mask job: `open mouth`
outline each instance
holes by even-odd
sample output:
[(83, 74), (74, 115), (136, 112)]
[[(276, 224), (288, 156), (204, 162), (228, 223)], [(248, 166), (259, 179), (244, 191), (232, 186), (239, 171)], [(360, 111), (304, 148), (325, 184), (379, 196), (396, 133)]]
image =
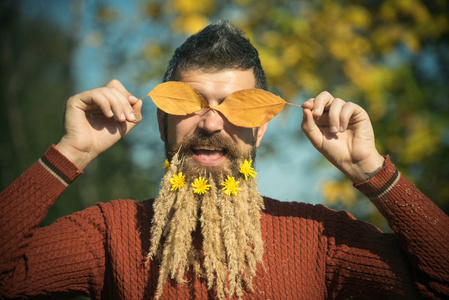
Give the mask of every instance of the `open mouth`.
[(227, 150), (223, 148), (218, 146), (208, 145), (196, 145), (192, 147), (193, 157), (196, 161), (202, 165), (207, 166), (215, 166), (219, 164), (226, 159)]

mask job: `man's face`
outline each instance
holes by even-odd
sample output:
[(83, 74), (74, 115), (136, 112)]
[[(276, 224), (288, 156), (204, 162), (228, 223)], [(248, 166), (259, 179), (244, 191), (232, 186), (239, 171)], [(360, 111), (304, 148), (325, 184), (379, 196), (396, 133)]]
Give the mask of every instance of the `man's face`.
[[(180, 149), (186, 156), (192, 158), (200, 166), (215, 168), (225, 167), (230, 165), (231, 154), (250, 153), (252, 149), (258, 147), (267, 128), (267, 124), (252, 129), (248, 128), (238, 127), (232, 124), (219, 112), (207, 109), (203, 109), (195, 113), (185, 116), (168, 115), (158, 110), (159, 126), (162, 140), (170, 147), (177, 149), (179, 145), (194, 138), (195, 141), (186, 143), (190, 149)], [(238, 70), (234, 69), (215, 72), (204, 72), (197, 69), (180, 72), (180, 81), (187, 83), (196, 89), (210, 105), (217, 106), (230, 94), (243, 89), (255, 88), (255, 78), (252, 70)], [(235, 151), (231, 151), (231, 144)]]

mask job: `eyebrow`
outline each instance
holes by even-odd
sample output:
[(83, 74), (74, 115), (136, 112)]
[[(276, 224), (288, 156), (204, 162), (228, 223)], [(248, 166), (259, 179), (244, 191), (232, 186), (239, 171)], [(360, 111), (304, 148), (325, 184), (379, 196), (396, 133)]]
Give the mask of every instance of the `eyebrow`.
[[(218, 100), (220, 103), (224, 101), (228, 96), (234, 94), (232, 93), (230, 94), (225, 97), (219, 98)], [(196, 89), (194, 88), (204, 99), (206, 101), (207, 101), (207, 97), (202, 93)]]

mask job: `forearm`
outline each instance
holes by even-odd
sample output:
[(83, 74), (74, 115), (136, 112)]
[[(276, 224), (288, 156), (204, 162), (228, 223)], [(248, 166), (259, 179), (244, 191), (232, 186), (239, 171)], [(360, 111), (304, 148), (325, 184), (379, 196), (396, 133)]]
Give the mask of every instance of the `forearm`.
[[(17, 274), (17, 270), (15, 270), (23, 259), (24, 252), (39, 224), (45, 216), (50, 206), (57, 200), (68, 184), (81, 174), (75, 166), (57, 152), (54, 148), (50, 148), (37, 162), (10, 185), (0, 194), (0, 239), (3, 243), (0, 243), (0, 273), (2, 277), (8, 277), (12, 274)], [(8, 281), (1, 279), (2, 284)], [(58, 168), (54, 167), (58, 164)]]
[[(29, 235), (29, 232), (38, 226), (45, 216), (49, 208), (59, 197), (70, 183), (82, 173), (73, 164), (51, 147), (35, 164), (12, 183), (0, 194), (0, 204), (1, 208), (0, 217), (1, 226), (0, 227), (2, 241), (8, 241), (23, 236)], [(58, 168), (54, 167), (58, 164)]]
[(391, 228), (395, 231), (402, 249), (408, 255), (409, 261), (416, 275), (416, 284), (422, 294), (428, 296), (449, 295), (449, 217), (443, 212), (429, 199), (404, 177), (399, 173), (387, 158), (384, 166), (371, 180), (354, 185), (372, 201), (388, 221)]

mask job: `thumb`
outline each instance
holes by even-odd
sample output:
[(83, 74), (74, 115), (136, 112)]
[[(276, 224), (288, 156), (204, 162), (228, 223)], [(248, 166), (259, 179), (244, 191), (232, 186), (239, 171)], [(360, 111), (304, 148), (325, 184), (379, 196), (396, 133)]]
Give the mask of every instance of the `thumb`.
[(142, 100), (138, 100), (135, 104), (132, 105), (133, 113), (136, 118), (136, 120), (132, 123), (134, 123), (133, 127), (139, 123), (142, 119), (142, 113), (141, 111), (143, 103)]

